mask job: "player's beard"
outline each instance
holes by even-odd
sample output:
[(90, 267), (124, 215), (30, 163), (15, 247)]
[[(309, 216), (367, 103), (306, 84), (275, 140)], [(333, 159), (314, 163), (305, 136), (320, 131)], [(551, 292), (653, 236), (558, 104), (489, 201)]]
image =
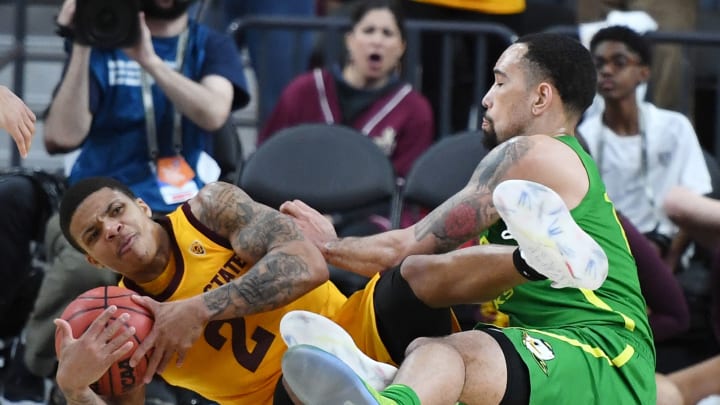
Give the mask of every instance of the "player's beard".
[(493, 149), (494, 147), (498, 145), (498, 138), (492, 121), (489, 121), (489, 125), (487, 130), (483, 129), (483, 143), (485, 147), (489, 150)]

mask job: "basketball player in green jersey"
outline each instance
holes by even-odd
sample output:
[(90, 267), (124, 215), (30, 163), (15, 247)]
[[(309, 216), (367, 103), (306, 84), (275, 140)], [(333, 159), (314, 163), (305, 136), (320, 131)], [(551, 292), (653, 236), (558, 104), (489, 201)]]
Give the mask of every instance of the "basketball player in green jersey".
[[(486, 326), (444, 337), (418, 339), (411, 344), (392, 384), (380, 392), (366, 386), (358, 375), (333, 356), (308, 344), (293, 345), (284, 356), (283, 369), (286, 382), (304, 404), (346, 403), (361, 404), (530, 404), (655, 404), (655, 354), (634, 260), (596, 167), (573, 135), (576, 125), (593, 98), (596, 75), (591, 56), (579, 42), (567, 36), (543, 33), (522, 37), (502, 54), (494, 68), (495, 82), (482, 101), (486, 111), (482, 126), (488, 140), (497, 145), (480, 163), (467, 186), (412, 227), (363, 238), (337, 239), (317, 212), (298, 201), (286, 203), (280, 210), (294, 216), (331, 264), (365, 273), (401, 264), (401, 272), (422, 302), (436, 306), (492, 300), (509, 318), (510, 326), (502, 329)], [(465, 241), (478, 237), (487, 244), (453, 251)], [(592, 245), (601, 247), (599, 255)]]

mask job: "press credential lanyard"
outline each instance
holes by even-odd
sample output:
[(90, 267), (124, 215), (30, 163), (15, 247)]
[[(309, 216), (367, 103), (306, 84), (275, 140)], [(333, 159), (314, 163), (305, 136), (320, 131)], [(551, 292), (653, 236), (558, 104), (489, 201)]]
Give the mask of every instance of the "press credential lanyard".
[[(155, 169), (157, 159), (159, 155), (155, 114), (149, 75), (145, 70), (141, 68), (141, 79), (142, 97), (145, 113), (146, 135), (151, 166)], [(173, 144), (176, 154), (179, 155), (182, 150), (182, 139), (181, 116), (178, 110), (174, 107), (173, 126)], [(186, 28), (179, 36), (177, 45), (176, 60), (176, 71), (182, 73), (184, 59), (188, 38), (188, 29)]]

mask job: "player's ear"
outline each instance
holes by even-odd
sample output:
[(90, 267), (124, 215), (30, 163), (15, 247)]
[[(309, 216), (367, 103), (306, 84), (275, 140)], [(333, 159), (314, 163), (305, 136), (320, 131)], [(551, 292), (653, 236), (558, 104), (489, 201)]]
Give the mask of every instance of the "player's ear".
[(85, 256), (87, 262), (93, 266), (99, 268), (105, 268), (105, 266), (103, 265), (91, 256), (87, 254)]
[(148, 217), (152, 217), (152, 210), (147, 203), (144, 202), (141, 198), (137, 198), (135, 201), (140, 208)]
[(639, 71), (640, 81), (643, 83), (647, 83), (650, 77), (651, 71), (651, 70), (650, 66), (646, 65), (641, 65)]
[(533, 101), (531, 108), (533, 114), (538, 115), (548, 108), (551, 103), (554, 96), (554, 90), (553, 86), (546, 82), (540, 82), (536, 88)]

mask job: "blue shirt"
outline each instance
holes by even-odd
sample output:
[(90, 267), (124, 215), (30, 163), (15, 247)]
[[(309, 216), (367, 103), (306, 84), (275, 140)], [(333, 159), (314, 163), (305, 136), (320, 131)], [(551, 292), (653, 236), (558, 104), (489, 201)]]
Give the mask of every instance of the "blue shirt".
[[(142, 98), (141, 79), (141, 69), (138, 63), (129, 59), (121, 49), (108, 50), (92, 49), (90, 63), (90, 108), (93, 118), (88, 136), (81, 146), (81, 151), (72, 169), (68, 180), (70, 184), (91, 176), (110, 176), (126, 184), (156, 212), (171, 212), (177, 205), (167, 205), (160, 194), (152, 168), (146, 133), (145, 114)], [(249, 99), (246, 83), (239, 53), (231, 38), (216, 32), (203, 25), (191, 21), (182, 75), (198, 82), (207, 75), (217, 75), (227, 78), (234, 87), (233, 110), (245, 106)], [(159, 157), (172, 156), (176, 154), (172, 139), (174, 110), (171, 102), (153, 81), (151, 88), (154, 106)], [(182, 155), (191, 167), (195, 168), (201, 152), (212, 154), (209, 133), (183, 117), (182, 122)], [(166, 38), (153, 38), (152, 42), (157, 55), (175, 69), (178, 36)], [(204, 184), (196, 176), (195, 180), (199, 189)]]

